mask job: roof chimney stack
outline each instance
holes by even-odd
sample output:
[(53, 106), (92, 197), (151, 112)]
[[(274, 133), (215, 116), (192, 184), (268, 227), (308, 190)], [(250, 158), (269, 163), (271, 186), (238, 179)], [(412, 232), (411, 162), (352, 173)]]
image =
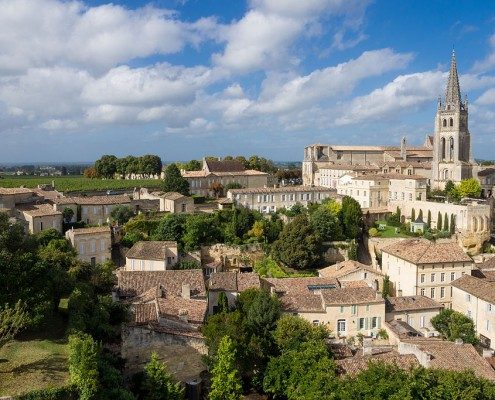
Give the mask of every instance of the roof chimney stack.
[(191, 293), (190, 284), (188, 283), (183, 283), (182, 286), (182, 294), (181, 292), (182, 298), (186, 299), (190, 299), (191, 297)]

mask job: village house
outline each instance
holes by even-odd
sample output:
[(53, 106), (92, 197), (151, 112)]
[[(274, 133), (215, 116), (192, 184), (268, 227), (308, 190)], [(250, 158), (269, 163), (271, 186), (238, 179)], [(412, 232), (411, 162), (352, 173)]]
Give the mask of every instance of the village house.
[(17, 205), (15, 209), (15, 216), (17, 220), (24, 224), (27, 231), (34, 234), (50, 229), (54, 229), (61, 233), (62, 233), (62, 213), (54, 209), (53, 205), (47, 204), (24, 204), (20, 205)]
[(77, 258), (82, 261), (91, 263), (93, 265), (96, 263), (102, 263), (108, 260), (111, 260), (112, 238), (111, 228), (108, 226), (104, 226), (100, 227), (95, 227), (74, 229), (74, 228), (68, 230), (65, 235), (77, 252)]
[(42, 198), (38, 197), (36, 193), (33, 190), (24, 188), (4, 188), (0, 187), (0, 209), (4, 209), (13, 210), (17, 205), (29, 203), (33, 203)]
[(215, 193), (214, 186), (219, 184), (218, 188), (222, 191), (228, 184), (236, 184), (246, 188), (253, 188), (270, 186), (276, 183), (274, 177), (267, 173), (254, 170), (247, 170), (242, 162), (234, 160), (217, 160), (203, 159), (203, 168), (199, 171), (181, 171), (181, 175), (189, 182), (189, 193), (209, 197), (222, 193)]
[(159, 211), (164, 212), (168, 212), (176, 214), (179, 213), (191, 213), (195, 210), (193, 197), (185, 196), (176, 192), (163, 192), (159, 191), (149, 192), (147, 188), (142, 188), (133, 192), (133, 201), (140, 200), (157, 200), (159, 203)]
[(337, 279), (315, 278), (263, 278), (263, 285), (279, 296), (284, 312), (299, 316), (314, 324), (323, 325), (338, 337), (355, 337), (358, 333), (368, 336), (376, 336), (385, 320), (385, 302), (381, 295), (362, 281), (346, 282), (340, 283)]
[(453, 290), (452, 299), (452, 308), (456, 311), (460, 312), (472, 319), (477, 333), (482, 344), (493, 349), (495, 346), (495, 271), (488, 272), (481, 270), (482, 274), (475, 276), (464, 275), (452, 283)]
[(105, 195), (103, 196), (92, 196), (84, 197), (80, 196), (76, 197), (65, 197), (54, 199), (54, 205), (56, 210), (62, 212), (66, 208), (71, 208), (74, 214), (71, 222), (81, 221), (89, 225), (101, 225), (110, 222), (111, 212), (117, 205), (130, 205), (131, 201), (130, 197), (126, 195)]
[(425, 239), (407, 239), (396, 242), (382, 249), (382, 261), (381, 272), (389, 277), (390, 281), (397, 296), (426, 296), (441, 303), (445, 308), (450, 308), (452, 294), (451, 283), (464, 274), (470, 275), (473, 267), (473, 260), (453, 241), (442, 241), (432, 242)]
[(353, 260), (347, 260), (327, 267), (317, 271), (320, 278), (337, 279), (341, 282), (364, 281), (368, 286), (373, 288), (378, 291), (382, 290), (384, 276), (378, 271), (369, 266)]
[(356, 176), (360, 175), (373, 174), (380, 172), (380, 168), (375, 165), (363, 165), (341, 164), (330, 164), (327, 166), (321, 166), (317, 172), (315, 172), (315, 186), (321, 186), (336, 189), (340, 178), (345, 175)]
[(211, 274), (207, 282), (208, 296), (208, 312), (210, 316), (218, 310), (218, 301), (220, 293), (224, 293), (227, 299), (229, 308), (233, 308), (238, 295), (245, 290), (253, 288), (259, 289), (261, 286), (260, 277), (255, 273), (223, 272), (216, 272)]
[(402, 297), (389, 297), (386, 299), (385, 320), (388, 322), (395, 320), (396, 321), (404, 321), (411, 327), (426, 337), (437, 335), (435, 330), (431, 323), (431, 319), (439, 313), (443, 309), (443, 305), (425, 296), (404, 296)]
[(179, 261), (177, 242), (171, 241), (141, 241), (134, 244), (132, 248), (126, 253), (126, 260), (125, 271), (158, 271), (171, 270)]
[(320, 203), (324, 200), (329, 198), (340, 199), (335, 190), (330, 188), (302, 186), (284, 186), (286, 187), (274, 188), (263, 187), (257, 188), (232, 189), (227, 192), (227, 198), (232, 199), (235, 204), (264, 213), (270, 213), (282, 209), (289, 209), (296, 204), (300, 204), (304, 206), (315, 203)]

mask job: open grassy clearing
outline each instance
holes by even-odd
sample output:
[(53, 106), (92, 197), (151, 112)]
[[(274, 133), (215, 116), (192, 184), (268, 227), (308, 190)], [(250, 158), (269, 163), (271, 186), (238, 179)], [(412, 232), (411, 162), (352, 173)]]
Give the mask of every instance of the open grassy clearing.
[(409, 236), (405, 234), (400, 232), (396, 234), (396, 229), (400, 229), (400, 228), (392, 226), (388, 226), (386, 221), (377, 221), (377, 226), (381, 226), (379, 225), (385, 226), (384, 230), (378, 229), (379, 233), (379, 237), (384, 238), (407, 238), (411, 236)]
[(61, 387), (66, 383), (69, 377), (68, 368), (68, 344), (64, 336), (65, 324), (62, 318), (55, 318), (38, 332), (26, 333), (16, 340), (9, 342), (0, 349), (0, 396), (17, 395), (40, 389), (51, 387)]
[(91, 179), (80, 176), (46, 177), (37, 177), (39, 176), (28, 177), (24, 176), (20, 177), (13, 177), (9, 176), (0, 178), (0, 187), (10, 188), (17, 187), (35, 188), (39, 185), (55, 183), (55, 188), (59, 191), (82, 191), (105, 190), (109, 190), (132, 189), (136, 187), (144, 187), (157, 188), (161, 186), (163, 180), (157, 179), (149, 179), (127, 180), (112, 179), (108, 180), (104, 179)]

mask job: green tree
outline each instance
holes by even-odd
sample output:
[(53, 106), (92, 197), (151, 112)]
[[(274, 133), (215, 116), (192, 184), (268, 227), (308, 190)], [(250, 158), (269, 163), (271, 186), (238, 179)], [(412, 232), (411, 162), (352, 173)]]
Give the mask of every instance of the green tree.
[(145, 155), (140, 158), (139, 162), (140, 166), (140, 173), (148, 178), (154, 175), (160, 175), (162, 170), (162, 163), (160, 157), (156, 155)]
[(461, 181), (456, 187), (457, 192), (459, 193), (460, 197), (464, 197), (479, 198), (481, 194), (481, 186), (478, 180), (474, 178), (470, 178)]
[(157, 228), (153, 232), (151, 238), (152, 240), (161, 241), (173, 241), (180, 242), (185, 230), (186, 215), (182, 214), (169, 214), (160, 220)]
[(457, 339), (461, 339), (466, 343), (476, 344), (478, 341), (477, 339), (473, 321), (463, 314), (451, 309), (444, 309), (430, 320), (435, 329), (447, 340), (454, 341)]
[(348, 196), (344, 196), (342, 203), (342, 220), (344, 231), (344, 235), (349, 239), (353, 239), (358, 238), (361, 232), (363, 225), (363, 217), (361, 208), (358, 202), (353, 198)]
[(30, 321), (28, 313), (25, 306), (20, 300), (15, 305), (11, 307), (7, 304), (0, 306), (0, 348), (9, 341), (13, 339), (17, 333), (28, 325)]
[(117, 170), (117, 158), (113, 155), (105, 155), (95, 162), (95, 169), (98, 176), (109, 179), (113, 178)]
[(420, 209), (418, 216), (419, 219), (423, 220), (423, 211), (424, 210)]
[(196, 160), (193, 159), (182, 165), (182, 168), (187, 171), (200, 171), (202, 168), (202, 164), (200, 161)]
[(166, 192), (177, 192), (187, 196), (189, 193), (189, 185), (188, 181), (184, 178), (182, 176), (179, 169), (176, 164), (172, 163), (173, 164), (168, 165), (165, 170), (165, 174), (163, 186), (163, 190)]
[(449, 219), (447, 213), (444, 214), (443, 223), (443, 231), (448, 232), (449, 232)]
[(437, 230), (440, 231), (441, 231), (443, 226), (442, 225), (442, 215), (440, 211), (438, 212), (437, 221)]
[(294, 218), (294, 220), (285, 225), (277, 240), (272, 244), (272, 255), (274, 259), (289, 267), (297, 269), (306, 269), (316, 265), (321, 261), (321, 238), (314, 231), (306, 215), (302, 214)]
[(226, 184), (224, 188), (225, 192), (227, 192), (232, 189), (240, 189), (244, 187), (239, 183), (237, 182), (229, 182), (231, 183)]
[(385, 299), (391, 296), (391, 284), (390, 279), (388, 275), (385, 275), (383, 279), (382, 292), (382, 297)]
[(334, 241), (343, 239), (343, 234), (341, 224), (338, 216), (333, 213), (330, 208), (325, 205), (320, 205), (311, 215), (311, 224), (315, 232), (318, 233), (323, 241)]
[(215, 215), (199, 214), (188, 215), (186, 222), (184, 234), (182, 238), (185, 250), (189, 251), (197, 249), (202, 245), (210, 244), (219, 240), (220, 233), (215, 219)]
[(357, 261), (358, 259), (358, 248), (356, 243), (353, 239), (349, 244), (348, 251), (347, 250), (349, 260), (352, 260)]
[(66, 207), (65, 207), (62, 212), (63, 219), (66, 224), (71, 222), (74, 215), (74, 212), (72, 208)]
[(167, 371), (165, 364), (159, 360), (158, 356), (154, 351), (151, 355), (150, 361), (146, 364), (145, 369), (144, 391), (143, 400), (180, 400), (184, 399), (184, 391), (180, 384), (173, 382), (171, 375)]
[(123, 225), (127, 223), (134, 215), (134, 213), (131, 207), (126, 205), (117, 205), (112, 209), (110, 214), (113, 221), (117, 221), (118, 225)]
[(450, 230), (451, 234), (454, 234), (455, 232), (456, 227), (455, 226), (455, 215), (453, 214), (451, 214), (450, 219)]
[(229, 336), (224, 336), (220, 342), (218, 351), (214, 366), (212, 370), (212, 383), (209, 395), (209, 400), (239, 400), (242, 396), (242, 388), (240, 376), (236, 366), (236, 349), (232, 340)]
[(225, 292), (220, 292), (219, 296), (218, 297), (218, 304), (217, 313), (224, 313), (229, 311), (229, 307), (227, 295), (226, 296)]
[(278, 319), (273, 335), (276, 343), (281, 352), (289, 350), (298, 350), (303, 343), (311, 341), (323, 341), (328, 337), (328, 332), (323, 326), (319, 325), (315, 326), (308, 321), (298, 316), (296, 316), (285, 314)]
[(396, 215), (399, 222), (400, 222), (401, 218), (401, 210), (398, 205), (396, 208)]
[(411, 212), (411, 220), (413, 223), (416, 219), (416, 215), (414, 207)]
[(427, 219), (427, 224), (428, 228), (432, 229), (431, 228), (431, 221), (432, 219), (431, 210), (428, 210)]
[(99, 374), (98, 370), (99, 352), (100, 350), (98, 345), (89, 334), (78, 334), (69, 336), (69, 357), (68, 361), (69, 365), (70, 381), (78, 390), (81, 400), (91, 400), (96, 399), (96, 395), (99, 387)]

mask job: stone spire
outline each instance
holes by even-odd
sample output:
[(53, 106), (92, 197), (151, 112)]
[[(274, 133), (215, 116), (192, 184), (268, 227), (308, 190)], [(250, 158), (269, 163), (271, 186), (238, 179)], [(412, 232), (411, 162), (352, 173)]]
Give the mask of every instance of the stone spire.
[(457, 69), (455, 53), (455, 50), (453, 50), (452, 54), (450, 70), (446, 91), (445, 102), (446, 107), (451, 106), (451, 108), (460, 108), (462, 105), (461, 95)]

